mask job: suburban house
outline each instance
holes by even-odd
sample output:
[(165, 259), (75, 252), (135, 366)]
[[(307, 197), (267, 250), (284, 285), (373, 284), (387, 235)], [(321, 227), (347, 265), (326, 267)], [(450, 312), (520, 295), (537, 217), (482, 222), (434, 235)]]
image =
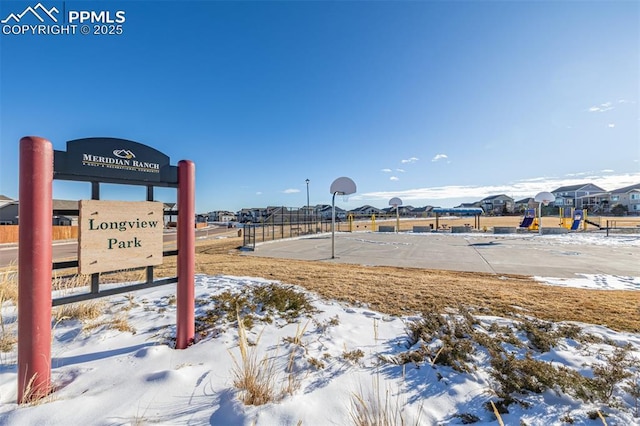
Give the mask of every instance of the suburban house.
[(456, 208), (481, 208), (481, 203), (479, 200), (478, 202), (466, 203), (462, 203), (457, 206), (453, 207)]
[(485, 214), (494, 213), (492, 214), (514, 213), (514, 199), (504, 194), (490, 196), (485, 198), (480, 201), (480, 207), (484, 210)]
[(267, 217), (268, 213), (266, 208), (242, 208), (237, 214), (237, 220), (241, 222), (260, 222), (262, 219)]
[(594, 194), (601, 194), (606, 192), (605, 190), (591, 183), (559, 187), (551, 192), (556, 198), (554, 204), (555, 206), (562, 207), (586, 208), (591, 211), (597, 203), (593, 198)]
[(609, 193), (610, 199), (609, 206), (612, 207), (618, 204), (627, 207), (628, 213), (640, 214), (640, 184), (638, 184), (614, 190)]
[(425, 206), (423, 207), (417, 207), (412, 209), (411, 214), (415, 217), (427, 217), (431, 215), (434, 207), (432, 206)]
[(5, 225), (18, 224), (18, 202), (10, 198), (0, 194), (0, 224)]
[(236, 221), (236, 214), (232, 212), (226, 211), (222, 210), (224, 211), (212, 211), (207, 214), (208, 218), (208, 221), (217, 222), (231, 222)]
[(354, 217), (369, 217), (374, 214), (377, 215), (384, 213), (384, 210), (368, 205), (365, 205), (351, 210), (350, 209), (349, 213), (354, 215)]
[[(74, 226), (78, 225), (78, 214), (79, 202), (70, 200), (58, 200), (54, 199), (52, 202), (53, 208), (52, 225), (57, 226)], [(0, 196), (0, 224), (5, 225), (17, 225), (19, 222), (18, 218), (19, 212), (19, 202), (4, 196)]]
[[(409, 206), (404, 206), (400, 205), (402, 206), (398, 206), (398, 212), (399, 216), (408, 216), (413, 214), (414, 208), (415, 207), (408, 205)], [(395, 217), (396, 211), (396, 207), (390, 206), (389, 207), (382, 209), (382, 212), (386, 214), (394, 215)]]
[(533, 209), (538, 207), (538, 202), (535, 201), (533, 197), (529, 197), (514, 202), (514, 211), (523, 213), (525, 210), (529, 209)]
[(78, 219), (79, 201), (67, 200), (52, 200), (53, 206), (53, 226), (78, 226)]
[[(164, 217), (164, 221), (165, 227), (168, 226), (168, 223), (173, 223), (175, 224), (177, 220), (177, 203), (163, 203), (163, 208), (165, 213)], [(175, 215), (171, 213), (176, 211)]]
[[(332, 205), (327, 205), (323, 204), (321, 205), (316, 205), (315, 208), (316, 215), (319, 215), (321, 219), (332, 219)], [(336, 206), (335, 209), (335, 214), (337, 219), (346, 219), (347, 215), (347, 211), (341, 208)]]

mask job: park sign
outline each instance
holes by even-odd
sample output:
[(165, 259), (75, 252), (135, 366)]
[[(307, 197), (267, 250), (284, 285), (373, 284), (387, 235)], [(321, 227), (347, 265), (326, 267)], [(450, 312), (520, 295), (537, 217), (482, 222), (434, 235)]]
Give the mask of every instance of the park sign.
[(140, 143), (124, 139), (100, 137), (95, 137), (67, 141), (67, 151), (55, 151), (54, 156), (55, 179), (78, 180), (97, 180), (114, 183), (145, 182), (163, 187), (168, 183), (177, 183), (177, 167), (169, 165), (169, 157), (161, 152), (155, 149)]
[(79, 211), (79, 249), (78, 253), (79, 265), (79, 271), (82, 275), (162, 264), (163, 248), (163, 204), (159, 202), (151, 202), (147, 201), (137, 202), (94, 200), (81, 200)]

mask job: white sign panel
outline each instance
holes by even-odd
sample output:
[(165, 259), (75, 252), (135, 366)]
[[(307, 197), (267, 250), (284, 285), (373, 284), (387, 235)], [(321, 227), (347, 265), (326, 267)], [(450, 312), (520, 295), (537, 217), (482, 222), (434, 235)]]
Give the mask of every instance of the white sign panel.
[(79, 219), (79, 273), (88, 274), (162, 264), (163, 240), (163, 204), (159, 202), (136, 202), (93, 200), (80, 200)]

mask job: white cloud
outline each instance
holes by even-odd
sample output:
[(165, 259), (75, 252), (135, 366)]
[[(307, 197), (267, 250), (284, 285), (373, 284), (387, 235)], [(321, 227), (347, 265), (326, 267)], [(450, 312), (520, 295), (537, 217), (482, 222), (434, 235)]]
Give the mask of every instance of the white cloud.
[(518, 198), (529, 197), (543, 191), (551, 191), (559, 187), (584, 183), (592, 183), (606, 190), (611, 190), (637, 184), (640, 180), (640, 172), (614, 175), (610, 174), (605, 176), (592, 172), (587, 173), (576, 173), (581, 177), (567, 178), (550, 177), (542, 179), (538, 178), (526, 179), (503, 185), (469, 186), (459, 185), (410, 189), (402, 191), (387, 191), (364, 193), (359, 196), (358, 200), (383, 201), (395, 197), (399, 197), (406, 201), (413, 200), (420, 200), (424, 202), (431, 200), (442, 200), (466, 198), (472, 200), (479, 200), (489, 195), (504, 194)]
[(398, 168), (397, 170), (396, 168), (396, 171), (401, 173), (405, 173), (406, 171), (403, 169)]
[(610, 123), (609, 125), (608, 123), (608, 128), (615, 128), (615, 123)]
[(392, 170), (388, 168), (385, 168), (380, 170), (385, 173), (389, 173), (393, 171)]
[(412, 157), (408, 159), (405, 159), (401, 160), (401, 163), (405, 164), (410, 163), (414, 163), (418, 161), (419, 159), (416, 157)]
[(298, 193), (301, 191), (298, 189), (287, 189), (283, 191), (283, 193), (288, 194)]
[(433, 157), (432, 162), (436, 162), (443, 159), (447, 159), (449, 157), (445, 154), (437, 154), (437, 155)]
[(262, 192), (258, 191), (257, 193), (256, 191), (256, 195), (262, 195)]
[(603, 173), (612, 173), (615, 171), (611, 169), (604, 169), (600, 171)]
[(570, 173), (564, 175), (567, 177), (576, 177), (583, 176), (594, 173), (590, 171), (588, 172)]
[(390, 179), (392, 181), (399, 181), (399, 178), (395, 176), (391, 176)]
[(605, 112), (614, 109), (611, 102), (606, 102), (599, 105), (593, 106), (588, 109), (589, 112)]

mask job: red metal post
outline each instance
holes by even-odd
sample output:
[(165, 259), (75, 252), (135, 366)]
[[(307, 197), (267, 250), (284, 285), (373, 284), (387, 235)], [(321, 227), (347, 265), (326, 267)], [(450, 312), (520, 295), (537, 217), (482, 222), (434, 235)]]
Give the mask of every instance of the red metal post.
[(177, 272), (178, 276), (177, 293), (177, 322), (176, 349), (185, 349), (194, 341), (195, 333), (195, 302), (194, 291), (195, 269), (195, 166), (192, 161), (182, 160), (178, 164), (178, 192), (177, 196), (178, 208), (177, 241), (178, 249)]
[(20, 140), (19, 187), (19, 247), (18, 270), (19, 274), (18, 291), (18, 404), (25, 403), (47, 395), (51, 388), (51, 331), (52, 287), (51, 283), (52, 261), (52, 192), (53, 170), (53, 151), (51, 143), (47, 140), (39, 137), (25, 137)]

